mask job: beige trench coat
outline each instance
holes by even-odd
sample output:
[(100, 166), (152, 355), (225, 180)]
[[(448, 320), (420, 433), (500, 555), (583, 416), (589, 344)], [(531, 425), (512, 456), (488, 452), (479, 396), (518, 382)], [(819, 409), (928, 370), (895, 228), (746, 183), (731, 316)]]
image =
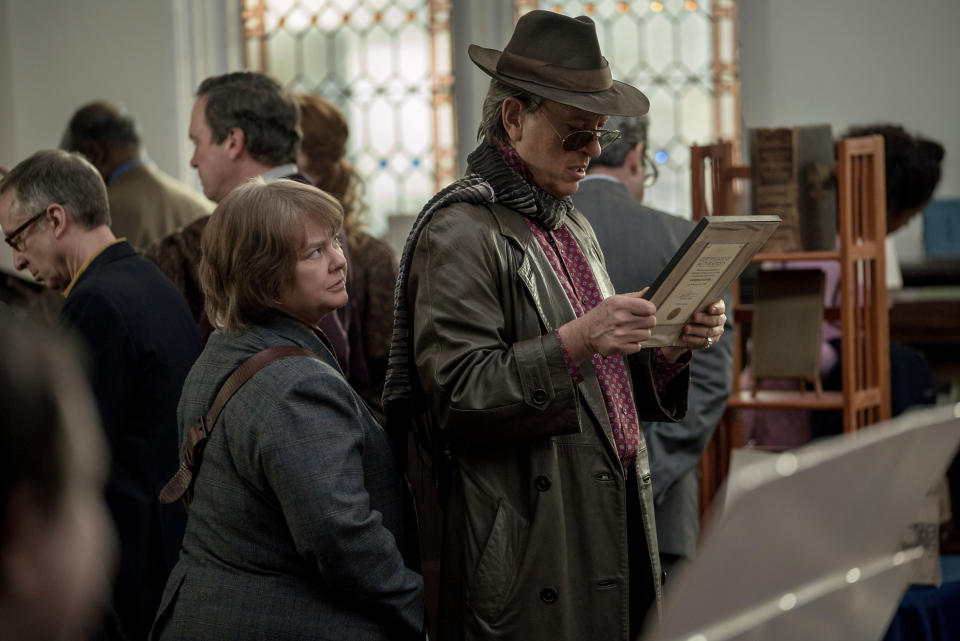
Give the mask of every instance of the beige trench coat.
[[(439, 629), (440, 640), (517, 639), (629, 641), (626, 473), (618, 458), (602, 394), (590, 360), (580, 365), (585, 380), (576, 386), (568, 373), (554, 329), (576, 317), (558, 280), (520, 214), (501, 205), (458, 204), (438, 212), (423, 231), (412, 260), (408, 294), (413, 320), (414, 355), (420, 382), (428, 403), (433, 436), (446, 440), (452, 453), (444, 518), (444, 544)], [(685, 414), (689, 375), (686, 369), (671, 381), (661, 398), (656, 394), (647, 354), (628, 358), (640, 420), (677, 420)], [(661, 601), (661, 581), (649, 466), (642, 441), (636, 472), (658, 609)], [(613, 292), (596, 238), (586, 219), (576, 210), (565, 221), (582, 248), (605, 296)]]

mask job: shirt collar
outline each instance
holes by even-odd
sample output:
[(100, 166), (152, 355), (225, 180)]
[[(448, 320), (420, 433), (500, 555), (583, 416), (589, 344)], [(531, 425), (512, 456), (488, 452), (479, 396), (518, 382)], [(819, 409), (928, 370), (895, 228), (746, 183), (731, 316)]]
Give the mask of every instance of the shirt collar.
[(68, 297), (70, 293), (82, 275), (93, 261), (109, 248), (119, 243), (127, 241), (125, 237), (122, 237), (110, 242), (88, 258), (73, 277), (69, 284), (62, 294), (64, 298)]
[(606, 174), (596, 173), (589, 173), (580, 181), (582, 185), (582, 183), (593, 180), (604, 180), (617, 183), (622, 185), (622, 182), (616, 178)]
[(297, 173), (297, 166), (293, 163), (289, 163), (272, 168), (261, 174), (261, 177), (268, 180), (282, 178)]
[(130, 170), (143, 164), (143, 160), (138, 158), (126, 162), (117, 167), (106, 180), (106, 185), (110, 185), (123, 174)]

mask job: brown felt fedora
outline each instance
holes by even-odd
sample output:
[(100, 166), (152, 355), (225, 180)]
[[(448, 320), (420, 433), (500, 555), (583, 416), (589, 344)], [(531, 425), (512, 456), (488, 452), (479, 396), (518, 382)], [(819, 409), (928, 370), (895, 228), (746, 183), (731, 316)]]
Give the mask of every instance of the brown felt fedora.
[(603, 115), (638, 116), (647, 113), (650, 102), (641, 91), (625, 83), (613, 80), (607, 60), (601, 55), (594, 22), (586, 16), (572, 18), (551, 11), (533, 10), (519, 19), (509, 42), (502, 52), (470, 44), (468, 51), (471, 60), (487, 74), (503, 82), (547, 99)]

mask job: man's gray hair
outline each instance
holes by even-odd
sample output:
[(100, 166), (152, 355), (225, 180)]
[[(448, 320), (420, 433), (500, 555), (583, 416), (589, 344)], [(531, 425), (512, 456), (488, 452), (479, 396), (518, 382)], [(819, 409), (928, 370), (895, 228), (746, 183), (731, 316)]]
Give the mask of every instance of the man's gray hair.
[(619, 130), (622, 134), (615, 142), (604, 148), (600, 156), (590, 161), (591, 166), (605, 166), (613, 168), (621, 167), (625, 162), (627, 154), (639, 143), (647, 143), (648, 118), (644, 116), (635, 117), (611, 116), (604, 128), (608, 129)]
[(492, 145), (508, 141), (508, 136), (502, 122), (502, 104), (505, 99), (515, 97), (525, 104), (525, 113), (535, 113), (543, 104), (543, 98), (493, 78), (482, 106), (482, 117), (478, 132), (478, 141), (482, 140)]
[(293, 98), (276, 80), (262, 73), (242, 71), (207, 78), (201, 83), (196, 94), (198, 99), (206, 98), (205, 119), (210, 129), (213, 142), (220, 143), (226, 138), (232, 128), (237, 127), (244, 132), (245, 148), (253, 159), (265, 165), (273, 167), (295, 162), (301, 137), (299, 125), (299, 109)]
[(111, 224), (106, 187), (100, 174), (94, 166), (80, 154), (58, 150), (45, 150), (37, 152), (17, 165), (0, 182), (0, 195), (11, 189), (15, 190), (15, 202), (26, 215), (34, 215), (54, 203), (62, 205), (84, 229), (93, 229), (99, 226)]

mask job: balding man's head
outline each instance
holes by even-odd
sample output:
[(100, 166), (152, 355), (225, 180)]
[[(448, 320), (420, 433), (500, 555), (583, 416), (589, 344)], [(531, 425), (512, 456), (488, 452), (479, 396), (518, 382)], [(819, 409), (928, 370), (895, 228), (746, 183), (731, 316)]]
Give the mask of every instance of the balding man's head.
[(137, 123), (123, 108), (106, 101), (101, 100), (84, 105), (73, 114), (61, 141), (61, 148), (67, 150), (81, 153), (91, 161), (105, 179), (117, 165), (139, 156), (141, 140)]

